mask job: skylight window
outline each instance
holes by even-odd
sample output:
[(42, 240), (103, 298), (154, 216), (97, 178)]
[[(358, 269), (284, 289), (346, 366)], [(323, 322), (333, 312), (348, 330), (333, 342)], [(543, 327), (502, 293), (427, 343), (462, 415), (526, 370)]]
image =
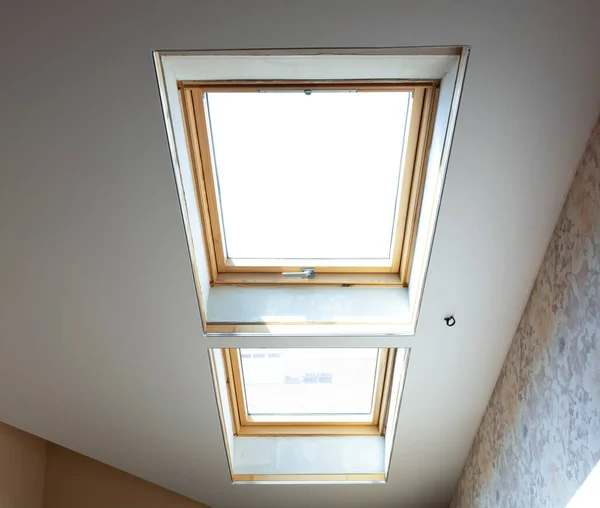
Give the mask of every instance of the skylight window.
[(416, 218), (420, 200), (422, 177), (435, 94), (434, 86), (371, 82), (307, 83), (192, 83), (181, 83), (188, 140), (191, 150), (213, 284), (272, 284), (405, 285), (412, 255)]
[(274, 91), (274, 93), (207, 93), (205, 97), (213, 142), (214, 168), (217, 180), (226, 256), (231, 260), (276, 259), (287, 260), (302, 259), (314, 266), (324, 265), (340, 260), (351, 260), (366, 265), (370, 259), (386, 261), (391, 258), (395, 210), (399, 188), (406, 120), (410, 96), (410, 92), (356, 93), (345, 91), (306, 94), (301, 91), (288, 93)]
[(299, 349), (260, 349), (223, 350), (228, 373), (230, 394), (238, 435), (309, 435), (313, 434), (376, 435), (384, 432), (384, 418), (381, 414), (386, 405), (386, 388), (391, 378), (390, 350), (371, 348), (336, 349), (324, 348), (315, 349), (305, 348)]
[(343, 414), (369, 415), (372, 409), (374, 386), (376, 376), (378, 351), (374, 349), (287, 349), (283, 353), (269, 354), (262, 356), (242, 357), (241, 364), (248, 414), (254, 417), (283, 415), (291, 415), (313, 417), (321, 414), (325, 417)]

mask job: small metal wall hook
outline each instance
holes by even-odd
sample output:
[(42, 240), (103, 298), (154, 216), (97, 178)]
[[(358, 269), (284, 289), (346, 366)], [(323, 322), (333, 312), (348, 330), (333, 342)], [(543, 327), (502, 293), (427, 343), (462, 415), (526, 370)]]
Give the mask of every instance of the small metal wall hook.
[(453, 315), (451, 315), (443, 318), (446, 323), (447, 326), (449, 327), (453, 327), (456, 323), (456, 321)]

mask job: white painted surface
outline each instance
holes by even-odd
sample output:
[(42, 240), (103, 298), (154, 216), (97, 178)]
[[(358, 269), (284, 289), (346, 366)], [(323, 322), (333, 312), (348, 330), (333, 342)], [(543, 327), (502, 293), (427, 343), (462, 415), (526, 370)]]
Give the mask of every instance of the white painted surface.
[(329, 474), (384, 473), (384, 438), (379, 436), (351, 436), (329, 437), (321, 436), (319, 437), (240, 437), (235, 439), (234, 466), (234, 474)]
[[(344, 54), (322, 54), (322, 49), (302, 51), (315, 54), (296, 54), (299, 50), (277, 55), (218, 55), (193, 52), (183, 55), (162, 52), (154, 55), (162, 105), (184, 222), (189, 225), (190, 234), (187, 239), (191, 258), (198, 269), (197, 284), (208, 322), (231, 323), (273, 322), (284, 323), (338, 322), (367, 324), (378, 323), (379, 327), (368, 330), (372, 334), (414, 335), (447, 165), (447, 156), (451, 143), (456, 115), (462, 88), (467, 57), (465, 49), (462, 61), (455, 55), (434, 56), (436, 49), (416, 48), (415, 52), (431, 51), (429, 55), (406, 55), (408, 48), (407, 49), (333, 50)], [(262, 287), (246, 288), (233, 286), (222, 288), (210, 287), (203, 238), (203, 229), (197, 209), (198, 197), (195, 192), (188, 148), (184, 131), (178, 83), (183, 80), (298, 79), (442, 79), (439, 103), (435, 117), (431, 153), (428, 160), (424, 197), (419, 216), (415, 252), (410, 277), (410, 293), (403, 289), (313, 288), (274, 288)], [(307, 327), (299, 335), (320, 333), (313, 326)], [(324, 329), (322, 333), (340, 335), (339, 330)], [(399, 325), (385, 329), (384, 323)], [(362, 56), (353, 53), (371, 53)], [(271, 334), (281, 333), (271, 330)]]
[(220, 349), (212, 349), (208, 351), (213, 360), (212, 365), (215, 370), (214, 375), (216, 379), (214, 386), (215, 396), (220, 398), (222, 415), (221, 421), (222, 437), (224, 446), (223, 451), (227, 456), (228, 464), (232, 470), (235, 441), (233, 423), (233, 415), (232, 415), (227, 386), (227, 376), (222, 353)]
[(394, 368), (394, 373), (390, 389), (388, 416), (386, 423), (386, 427), (384, 445), (384, 468), (387, 475), (389, 472), (389, 468), (393, 451), (395, 447), (401, 448), (405, 443), (401, 442), (395, 440), (399, 413), (402, 409), (401, 403), (403, 390), (405, 385), (407, 371), (410, 354), (409, 350), (398, 349), (395, 359)]
[(343, 288), (325, 287), (321, 288), (257, 287), (236, 287), (216, 286), (211, 289), (208, 302), (207, 321), (212, 322), (310, 322), (343, 322), (386, 323), (407, 320), (409, 315), (408, 300), (408, 290), (404, 288)]
[(430, 257), (443, 187), (447, 170), (447, 161), (444, 157), (449, 151), (452, 139), (446, 139), (451, 136), (455, 127), (448, 124), (456, 118), (451, 117), (452, 106), (458, 107), (461, 90), (457, 88), (464, 83), (457, 83), (457, 79), (464, 80), (464, 69), (459, 69), (459, 62), (456, 62), (443, 78), (440, 87), (435, 119), (423, 188), (423, 194), (420, 214), (408, 287), (409, 297), (409, 307), (414, 315), (413, 320), (418, 315), (427, 273), (426, 272)]
[(186, 233), (186, 241), (193, 266), (193, 275), (197, 280), (197, 292), (200, 308), (206, 313), (210, 291), (210, 279), (203, 227), (198, 210), (198, 200), (196, 194), (190, 156), (187, 149), (182, 110), (178, 97), (177, 81), (170, 67), (163, 70), (160, 58), (154, 54), (155, 63), (157, 70), (158, 89), (164, 117), (168, 120), (164, 124), (171, 157), (171, 163), (174, 173), (181, 210), (182, 220), (185, 226)]
[[(190, 54), (183, 56), (168, 54), (155, 55), (162, 104), (184, 219), (189, 225), (191, 234), (188, 238), (191, 257), (199, 269), (198, 284), (205, 310), (207, 300), (212, 300), (207, 315), (207, 322), (299, 322), (400, 323), (412, 335), (416, 325), (447, 165), (448, 155), (464, 78), (466, 55), (461, 64), (457, 56), (437, 56), (377, 55), (391, 50), (374, 50), (372, 55), (305, 55), (255, 56)], [(396, 296), (406, 297), (406, 290), (393, 290), (342, 288), (295, 288), (229, 287), (221, 289), (208, 287), (208, 272), (202, 239), (202, 229), (195, 206), (198, 199), (195, 194), (179, 104), (178, 81), (188, 79), (315, 79), (356, 79), (369, 78), (442, 78), (440, 99), (435, 118), (431, 152), (429, 156), (423, 203), (420, 212), (415, 252), (410, 278), (408, 305), (398, 305)], [(307, 327), (306, 334), (318, 332)]]
[[(181, 80), (294, 79), (298, 80), (349, 79), (437, 79), (444, 75), (458, 59), (458, 56), (444, 55), (356, 55), (352, 54), (328, 55), (296, 55), (292, 58), (285, 55), (249, 55), (245, 56), (231, 55), (194, 55), (191, 60), (189, 56), (171, 55), (167, 53), (163, 60), (163, 64), (167, 72), (172, 72)], [(373, 53), (389, 51), (373, 49)], [(368, 53), (368, 50), (358, 50), (362, 53)], [(345, 50), (338, 50), (340, 54)]]
[[(3, 77), (0, 83), (0, 351), (0, 419), (217, 508), (248, 506), (267, 507), (392, 506), (434, 508), (447, 505), (508, 348), (572, 176), (600, 104), (599, 2), (452, 2), (330, 0), (281, 3), (273, 0), (219, 2), (59, 1), (8, 5), (0, 19)], [(156, 87), (151, 51), (158, 49), (331, 46), (408, 46), (468, 43), (472, 49), (417, 331), (413, 338), (285, 337), (286, 345), (406, 345), (412, 348), (409, 368), (388, 482), (385, 486), (231, 486), (224, 452), (206, 350), (207, 346), (275, 345), (283, 339), (258, 337), (202, 337), (199, 314)], [(441, 318), (447, 312), (455, 312), (458, 325), (447, 329)]]

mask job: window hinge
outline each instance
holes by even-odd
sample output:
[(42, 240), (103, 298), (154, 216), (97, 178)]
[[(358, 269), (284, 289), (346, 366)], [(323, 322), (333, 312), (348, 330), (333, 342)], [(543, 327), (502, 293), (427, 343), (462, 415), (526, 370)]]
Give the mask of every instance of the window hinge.
[(311, 278), (315, 277), (315, 273), (314, 268), (302, 268), (300, 272), (284, 272), (281, 274), (285, 277), (294, 278)]

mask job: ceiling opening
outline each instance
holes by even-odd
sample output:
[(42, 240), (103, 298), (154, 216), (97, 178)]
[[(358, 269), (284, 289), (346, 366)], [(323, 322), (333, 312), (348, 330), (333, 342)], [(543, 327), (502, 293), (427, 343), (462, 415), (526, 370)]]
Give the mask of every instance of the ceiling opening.
[(367, 82), (342, 81), (312, 82), (277, 81), (225, 83), (187, 82), (180, 84), (186, 120), (188, 143), (193, 152), (192, 163), (199, 188), (199, 213), (204, 224), (212, 285), (248, 283), (265, 284), (344, 285), (351, 284), (401, 286), (406, 284), (413, 251), (417, 216), (421, 200), (426, 153), (431, 139), (431, 127), (439, 83), (395, 83), (388, 80), (371, 80)]

